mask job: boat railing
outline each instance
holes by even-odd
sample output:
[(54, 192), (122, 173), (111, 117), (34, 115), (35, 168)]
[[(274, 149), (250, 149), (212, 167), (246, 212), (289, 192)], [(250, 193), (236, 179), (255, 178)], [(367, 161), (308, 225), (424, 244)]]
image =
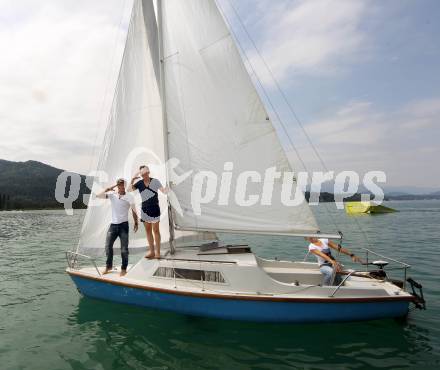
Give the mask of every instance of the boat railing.
[(81, 259), (85, 259), (91, 262), (96, 270), (99, 276), (101, 276), (102, 275), (97, 266), (95, 259), (90, 256), (85, 255), (77, 252), (71, 251), (66, 251), (65, 253), (67, 264), (69, 268), (74, 270), (78, 270), (81, 268), (80, 261)]
[(355, 273), (357, 272), (355, 270), (351, 270), (341, 281), (339, 284), (334, 290), (329, 297), (334, 297), (334, 296), (341, 287), (342, 287), (349, 277)]
[[(370, 266), (372, 265), (377, 269), (378, 265), (374, 263), (375, 260), (373, 256), (378, 257), (383, 259), (387, 262), (392, 262), (398, 265), (396, 269), (403, 270), (403, 275), (402, 288), (405, 289), (407, 281), (407, 270), (412, 266), (408, 264), (398, 260), (384, 255), (376, 252), (368, 248), (360, 247), (361, 250), (365, 252), (365, 258), (362, 263), (365, 267), (365, 271), (370, 271)], [(309, 256), (310, 256), (310, 252), (307, 252), (302, 262), (306, 262)], [(380, 267), (378, 268), (382, 270), (384, 268)]]
[(364, 251), (365, 251), (366, 255), (366, 265), (368, 270), (369, 258), (369, 256), (370, 254), (386, 259), (386, 260), (394, 262), (398, 264), (404, 268), (409, 268), (412, 266), (410, 265), (400, 261), (386, 256), (363, 247), (360, 248)]
[(374, 259), (372, 260), (371, 256), (374, 256), (382, 258), (387, 261), (393, 262), (398, 265), (397, 269), (399, 269), (403, 270), (403, 275), (402, 288), (404, 289), (406, 288), (407, 276), (407, 270), (412, 266), (408, 264), (393, 258), (385, 256), (385, 255), (378, 253), (367, 248), (361, 247), (361, 248), (365, 253), (365, 262), (362, 264), (365, 265), (366, 270), (368, 273), (370, 265), (374, 265), (376, 268), (378, 264), (374, 264)]

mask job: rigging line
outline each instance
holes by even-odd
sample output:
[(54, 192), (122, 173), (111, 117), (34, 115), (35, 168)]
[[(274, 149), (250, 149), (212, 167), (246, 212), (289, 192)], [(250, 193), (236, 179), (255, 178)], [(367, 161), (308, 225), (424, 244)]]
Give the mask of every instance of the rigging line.
[[(328, 168), (325, 163), (318, 151), (314, 145), (310, 137), (304, 127), (301, 121), (292, 106), (271, 69), (267, 63), (252, 37), (246, 27), (244, 23), (237, 10), (232, 3), (231, 0), (228, 0), (228, 2), (233, 11), (241, 26), (247, 36), (260, 59), (263, 63), (271, 78), (274, 82), (283, 99), (305, 136), (307, 140), (323, 168), (326, 172), (329, 172)], [(329, 209), (326, 203), (324, 201), (324, 207), (328, 215), (336, 229), (339, 230), (341, 225), (338, 225), (336, 220), (332, 217)]]
[(370, 248), (373, 249), (373, 246), (368, 237), (367, 234), (361, 226), (355, 215), (354, 219), (356, 224), (358, 228), (361, 232), (365, 240)]
[[(182, 111), (182, 116), (184, 125), (186, 144), (186, 152), (190, 167), (192, 169), (192, 159), (189, 138), (188, 131), (188, 127), (187, 114), (185, 108), (185, 99), (184, 90), (182, 82), (182, 74), (181, 67), (182, 65), (180, 61), (180, 55), (177, 51), (177, 76), (176, 76), (178, 87), (178, 93), (180, 93), (180, 100), (179, 98), (181, 113)], [(193, 218), (195, 222), (196, 228), (198, 225), (198, 218), (194, 213)], [(189, 175), (192, 181), (194, 178), (193, 174)], [(164, 67), (165, 69), (165, 64)]]
[(242, 27), (257, 53), (270, 75), (287, 106), (300, 127), (306, 138), (313, 150), (318, 159), (326, 172), (329, 172), (327, 167), (324, 161), (314, 145), (310, 137), (304, 127), (302, 122), (299, 118), (294, 109), (292, 105), (288, 99), (275, 76), (266, 61), (263, 57), (258, 47), (245, 26), (243, 21), (240, 16), (238, 12), (230, 0), (228, 2), (233, 10)]
[(205, 271), (203, 270), (202, 269), (202, 263), (201, 258), (199, 254), (197, 254), (197, 255), (199, 262), (199, 268), (201, 272), (202, 289), (202, 291), (205, 291), (205, 286), (204, 281), (205, 277), (204, 275)]
[[(92, 148), (92, 154), (90, 159), (88, 173), (91, 171), (94, 157), (95, 157), (96, 148), (96, 144), (98, 137), (103, 121), (104, 108), (106, 97), (107, 97), (111, 79), (110, 77), (113, 67), (116, 51), (116, 47), (119, 39), (118, 34), (121, 28), (124, 17), (124, 12), (126, 0), (124, 0), (122, 4), (120, 20), (118, 25), (116, 34), (113, 46), (113, 50), (111, 59), (110, 68), (107, 76), (107, 80), (100, 109), (98, 129), (96, 131), (94, 141)], [(125, 53), (126, 47), (129, 30), (132, 23), (133, 11), (134, 5), (133, 7), (130, 16), (129, 28), (128, 28), (125, 42), (123, 56)], [(119, 84), (120, 74), (123, 58), (122, 59), (118, 74), (116, 86)], [(113, 106), (114, 98), (113, 96), (112, 106)]]
[(227, 34), (222, 36), (209, 44), (205, 46), (200, 49), (199, 48), (199, 53), (203, 52), (204, 51), (212, 46), (225, 39), (228, 37), (229, 37), (229, 31)]
[[(110, 68), (103, 98), (100, 111), (100, 115), (98, 128), (95, 135), (94, 143), (92, 149), (92, 155), (90, 159), (88, 173), (90, 173), (95, 155), (97, 138), (102, 125), (102, 117), (104, 109), (105, 99), (110, 83), (110, 75), (112, 68)], [(124, 48), (121, 61), (118, 72), (118, 75), (111, 106), (111, 110), (113, 108), (116, 97), (116, 92), (118, 87), (120, 83), (120, 79), (122, 67), (127, 48), (127, 42), (130, 29), (132, 25), (134, 13), (134, 5), (131, 10), (130, 17), (129, 25), (125, 39)], [(76, 250), (78, 252), (81, 246), (82, 226), (78, 232), (79, 235)], [(118, 30), (120, 29), (123, 21), (123, 10), (125, 7), (126, 0), (124, 0), (123, 4), (121, 8), (121, 15), (120, 22), (118, 26)], [(108, 125), (103, 139), (103, 143), (106, 143), (110, 134), (110, 126)], [(114, 46), (115, 45), (113, 50), (111, 66), (113, 66), (117, 41), (118, 38), (116, 34)], [(97, 169), (101, 169), (103, 158), (99, 158), (97, 162)], [(84, 226), (84, 222), (88, 213), (89, 212), (84, 212), (81, 222)], [(110, 118), (107, 118), (108, 123)], [(92, 193), (89, 195), (92, 196)]]
[[(266, 69), (269, 73), (271, 78), (274, 82), (276, 86), (288, 108), (297, 122), (300, 128), (304, 134), (311, 147), (322, 166), (325, 171), (329, 172), (328, 168), (325, 163), (318, 151), (314, 145), (309, 135), (304, 127), (302, 122), (299, 118), (294, 109), (280, 85), (274, 74), (264, 58), (263, 58), (262, 54), (251, 36), (238, 12), (230, 0), (228, 0), (228, 4), (229, 3), (240, 24), (264, 65)], [(368, 238), (366, 233), (361, 226), (358, 220), (356, 218), (355, 221), (356, 225), (363, 235), (366, 242), (371, 247), (372, 245)], [(337, 229), (339, 229), (337, 222), (333, 217), (330, 218)], [(325, 208), (327, 212), (330, 216), (330, 211), (325, 203)]]
[[(309, 172), (307, 167), (300, 154), (287, 130), (287, 129), (283, 121), (279, 115), (272, 102), (257, 73), (249, 59), (245, 51), (226, 16), (226, 15), (219, 3), (218, 7), (224, 18), (226, 22), (229, 26), (230, 31), (234, 38), (243, 56), (247, 62), (259, 86), (270, 105), (272, 110), (280, 123), (283, 130), (291, 145), (295, 152), (297, 157), (301, 163), (306, 172)], [(327, 212), (328, 216), (336, 230), (339, 230), (340, 228), (331, 213), (326, 204), (324, 204), (324, 208)], [(253, 42), (249, 33), (245, 27), (243, 23), (236, 12), (235, 13), (239, 19), (242, 27), (245, 31), (248, 36), (251, 40)], [(231, 3), (229, 2), (232, 8), (233, 7)], [(262, 57), (259, 53), (259, 55), (262, 60)], [(257, 51), (258, 54), (258, 48)]]
[(219, 3), (218, 8), (222, 14), (225, 21), (228, 24), (230, 32), (233, 37), (243, 56), (247, 62), (258, 84), (270, 106), (276, 117), (278, 121), (281, 125), (281, 127), (287, 138), (291, 146), (304, 169), (308, 172), (307, 168), (291, 138), (287, 131), (283, 121), (274, 106), (274, 105), (255, 70), (246, 53), (233, 29), (231, 24), (225, 14)]
[[(113, 109), (117, 96), (118, 87), (119, 87), (121, 80), (121, 73), (125, 57), (127, 50), (127, 43), (130, 31), (131, 26), (132, 26), (134, 14), (134, 3), (131, 11), (129, 25), (124, 45), (124, 48), (118, 72), (118, 75), (114, 92), (111, 106), (111, 110)], [(108, 124), (105, 135), (103, 141), (104, 144), (107, 143), (112, 132), (111, 130), (112, 126), (109, 125), (110, 121), (110, 117), (107, 118)], [(98, 161), (98, 168), (102, 168), (102, 161), (104, 160), (103, 155)]]

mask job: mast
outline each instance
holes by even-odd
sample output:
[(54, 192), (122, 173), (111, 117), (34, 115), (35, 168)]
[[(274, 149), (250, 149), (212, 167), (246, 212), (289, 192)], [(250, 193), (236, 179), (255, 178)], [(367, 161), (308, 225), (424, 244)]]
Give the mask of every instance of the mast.
[[(160, 93), (162, 104), (162, 115), (164, 143), (164, 153), (165, 165), (169, 159), (168, 136), (168, 127), (167, 120), (166, 99), (165, 89), (164, 70), (164, 59), (163, 36), (163, 27), (162, 0), (157, 0), (157, 14), (159, 50), (160, 74)], [(170, 248), (170, 252), (172, 255), (175, 254), (175, 250), (174, 241), (175, 237), (174, 228), (174, 222), (172, 212), (172, 208), (169, 199), (167, 199), (168, 209), (169, 235), (170, 233), (169, 242)], [(171, 183), (169, 181), (168, 170), (166, 167), (166, 186), (171, 187)]]

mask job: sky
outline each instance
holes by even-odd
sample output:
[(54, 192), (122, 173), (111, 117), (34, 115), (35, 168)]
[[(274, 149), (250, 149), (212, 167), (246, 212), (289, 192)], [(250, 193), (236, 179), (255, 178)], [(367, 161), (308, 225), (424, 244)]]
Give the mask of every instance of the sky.
[[(400, 0), (378, 1), (350, 0), (217, 0), (239, 45), (243, 50), (272, 104), (276, 107), (282, 122), (274, 121), (282, 142), (293, 162), (299, 162), (290, 139), (309, 169), (322, 169), (315, 152), (286, 102), (292, 107), (302, 126), (329, 170), (353, 170), (362, 173), (373, 169), (386, 172), (388, 185), (440, 188), (440, 144), (440, 2), (433, 0)], [(56, 167), (87, 174), (94, 167), (107, 122), (133, 0), (47, 0), (43, 2), (0, 0), (0, 44), (2, 51), (0, 67), (0, 158), (15, 161), (38, 160)], [(285, 135), (282, 125), (288, 130), (290, 141)]]

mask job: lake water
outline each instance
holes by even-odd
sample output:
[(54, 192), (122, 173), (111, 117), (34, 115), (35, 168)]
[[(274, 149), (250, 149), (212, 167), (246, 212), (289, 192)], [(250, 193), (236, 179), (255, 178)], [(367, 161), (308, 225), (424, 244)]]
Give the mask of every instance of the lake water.
[[(345, 245), (355, 250), (359, 246), (368, 247), (363, 230), (375, 250), (411, 264), (410, 275), (423, 284), (429, 310), (411, 312), (407, 321), (386, 320), (359, 323), (290, 325), (246, 323), (197, 318), (110, 303), (81, 297), (65, 271), (64, 251), (75, 247), (83, 214), (82, 210), (75, 212), (74, 216), (68, 216), (62, 211), (0, 212), (0, 369), (144, 369), (286, 369), (290, 368), (313, 369), (367, 369), (440, 368), (440, 309), (439, 286), (440, 246), (440, 202), (435, 201), (388, 202), (401, 212), (385, 215), (349, 217), (343, 212), (321, 206), (316, 209), (320, 223), (332, 231), (336, 226), (345, 232)], [(228, 236), (223, 238), (234, 241), (247, 241), (260, 256), (294, 259), (303, 259), (305, 254), (305, 242), (299, 239), (273, 238), (249, 238)]]

